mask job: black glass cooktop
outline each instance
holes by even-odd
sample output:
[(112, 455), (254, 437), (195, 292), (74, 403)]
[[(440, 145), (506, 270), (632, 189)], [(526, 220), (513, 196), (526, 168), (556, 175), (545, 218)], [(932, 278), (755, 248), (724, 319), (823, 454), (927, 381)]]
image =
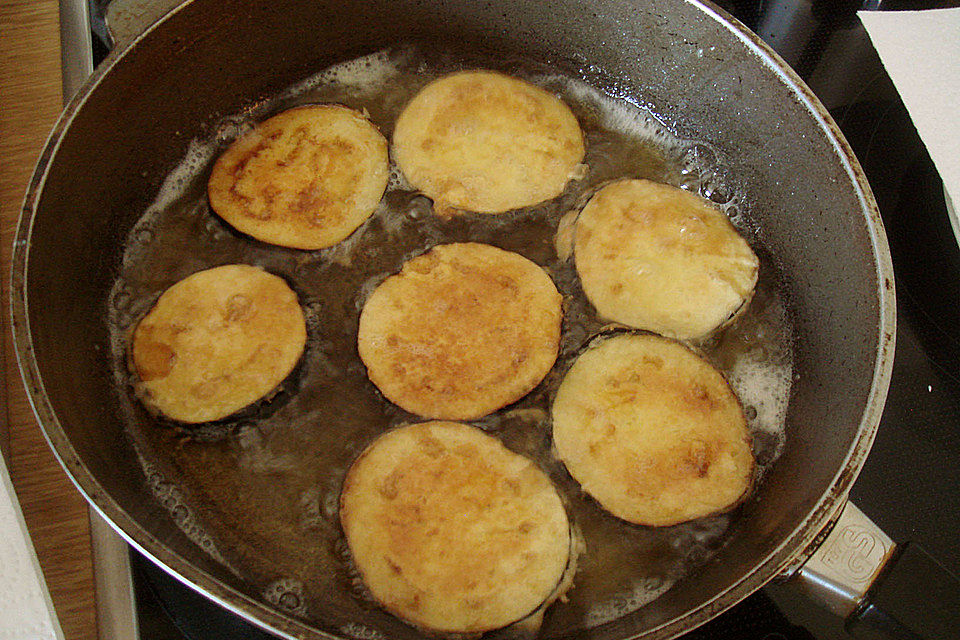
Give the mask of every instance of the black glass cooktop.
[[(887, 10), (956, 6), (959, 2), (760, 0), (731, 0), (719, 3), (764, 38), (801, 74), (834, 116), (863, 165), (877, 198), (890, 242), (896, 278), (898, 322), (896, 356), (891, 387), (878, 436), (864, 468), (852, 492), (852, 500), (897, 542), (917, 541), (954, 573), (960, 573), (960, 541), (955, 524), (960, 516), (960, 249), (948, 219), (940, 178), (854, 12), (859, 8)], [(272, 638), (191, 591), (137, 555), (133, 564), (142, 638), (206, 640), (243, 637), (249, 639)], [(726, 639), (775, 640), (840, 640), (846, 637), (840, 620), (782, 586), (772, 585), (687, 636), (687, 640)]]

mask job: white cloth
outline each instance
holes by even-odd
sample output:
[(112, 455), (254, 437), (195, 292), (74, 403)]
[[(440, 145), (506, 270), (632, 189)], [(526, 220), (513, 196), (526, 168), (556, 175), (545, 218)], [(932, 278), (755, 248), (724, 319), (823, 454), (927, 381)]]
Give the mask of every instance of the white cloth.
[(63, 635), (55, 616), (53, 608), (14, 490), (4, 460), (0, 455), (0, 640), (63, 640)]
[[(893, 81), (943, 181), (948, 198), (948, 209), (955, 210), (960, 204), (960, 8), (915, 11), (862, 11), (858, 14), (889, 75)], [(957, 220), (953, 218), (954, 229), (958, 231)]]

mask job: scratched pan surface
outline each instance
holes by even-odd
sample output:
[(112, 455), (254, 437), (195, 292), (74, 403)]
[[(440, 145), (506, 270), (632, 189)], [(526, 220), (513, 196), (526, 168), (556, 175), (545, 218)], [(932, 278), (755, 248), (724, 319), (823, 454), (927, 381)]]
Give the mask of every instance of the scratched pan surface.
[[(290, 637), (413, 637), (417, 634), (371, 605), (354, 583), (337, 533), (334, 498), (346, 464), (377, 432), (411, 418), (377, 397), (351, 351), (358, 308), (369, 287), (409, 256), (436, 242), (473, 239), (516, 250), (547, 267), (570, 302), (561, 360), (541, 388), (502, 417), (481, 423), (513, 447), (537, 458), (562, 489), (588, 548), (571, 599), (548, 612), (542, 637), (671, 637), (713, 617), (791, 565), (823, 525), (856, 476), (876, 429), (892, 362), (893, 300), (889, 254), (872, 198), (856, 162), (817, 101), (754, 38), (733, 26), (712, 7), (693, 3), (550, 3), (397, 2), (368, 4), (195, 0), (110, 58), (65, 113), (39, 164), (15, 247), (13, 302), (17, 350), (40, 421), (60, 459), (86, 496), (133, 543), (178, 577), (250, 619)], [(764, 263), (756, 309), (778, 302), (786, 307), (793, 363), (784, 447), (754, 496), (733, 515), (661, 531), (620, 525), (598, 513), (549, 456), (549, 431), (543, 415), (556, 380), (579, 346), (603, 326), (579, 300), (570, 266), (557, 257), (552, 237), (562, 212), (618, 163), (597, 157), (595, 174), (543, 210), (519, 212), (494, 223), (465, 216), (446, 223), (433, 218), (422, 199), (395, 184), (375, 217), (341, 252), (295, 252), (262, 245), (233, 233), (203, 206), (201, 142), (224, 145), (235, 132), (227, 125), (301, 101), (352, 99), (319, 91), (278, 98), (284, 90), (336, 63), (383, 51), (421, 51), (418, 64), (405, 66), (407, 92), (431, 75), (456, 66), (490, 66), (546, 83), (572, 103), (596, 151), (607, 135), (591, 119), (590, 101), (550, 74), (572, 77), (651, 114), (677, 144), (640, 145), (631, 156), (635, 174), (680, 183), (688, 153), (726, 179), (721, 184), (739, 196), (737, 215)], [(271, 403), (183, 440), (176, 430), (141, 411), (124, 384), (117, 337), (163, 287), (199, 268), (232, 261), (256, 262), (284, 275), (306, 302), (312, 339), (303, 363)], [(197, 159), (176, 198), (167, 202), (159, 225), (143, 221), (166, 179), (192, 152)], [(404, 92), (365, 105), (386, 135)], [(707, 352), (723, 366), (725, 346), (708, 343)], [(734, 326), (731, 340), (748, 331)]]

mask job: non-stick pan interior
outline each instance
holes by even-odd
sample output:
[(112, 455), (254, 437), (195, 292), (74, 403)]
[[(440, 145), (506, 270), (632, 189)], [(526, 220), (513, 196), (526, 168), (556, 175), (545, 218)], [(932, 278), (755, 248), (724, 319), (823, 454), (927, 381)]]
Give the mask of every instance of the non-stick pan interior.
[[(96, 75), (96, 84), (82, 95), (42, 160), (42, 187), (29, 202), (34, 211), (24, 265), (18, 266), (14, 292), (18, 347), (44, 428), (63, 462), (89, 498), (136, 543), (187, 580), (279, 630), (303, 633), (303, 625), (268, 602), (244, 576), (233, 574), (183, 534), (151, 491), (124, 429), (115, 382), (110, 367), (106, 307), (129, 231), (194, 138), (206, 138), (219, 117), (239, 112), (331, 64), (413, 39), (455, 49), (490, 51), (556, 62), (601, 88), (647, 107), (680, 137), (705, 141), (720, 151), (750, 203), (749, 215), (760, 228), (758, 241), (777, 275), (795, 327), (794, 376), (784, 453), (735, 520), (728, 543), (714, 558), (647, 607), (589, 631), (589, 637), (617, 638), (650, 631), (687, 616), (654, 634), (670, 634), (681, 625), (698, 622), (763, 583), (790, 554), (780, 546), (797, 530), (824, 516), (812, 513), (842, 470), (847, 484), (858, 469), (845, 467), (848, 454), (875, 425), (862, 426), (883, 346), (883, 268), (869, 203), (845, 155), (845, 146), (832, 138), (812, 107), (751, 43), (698, 4), (680, 2), (510, 3), (392, 1), (365, 3), (233, 0), (229, 2), (196, 0), (162, 23)], [(311, 612), (312, 625), (340, 635), (350, 619), (347, 594), (331, 595), (329, 611)], [(398, 623), (389, 628), (390, 635), (414, 635)]]

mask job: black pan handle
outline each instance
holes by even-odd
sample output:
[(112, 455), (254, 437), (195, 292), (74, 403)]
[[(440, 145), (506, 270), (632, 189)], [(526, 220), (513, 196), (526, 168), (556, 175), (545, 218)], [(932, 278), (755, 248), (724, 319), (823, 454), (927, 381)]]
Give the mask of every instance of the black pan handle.
[(833, 525), (821, 538), (809, 557), (792, 579), (800, 588), (846, 620), (845, 627), (850, 635), (860, 640), (955, 640), (960, 637), (960, 579), (934, 559), (916, 543), (908, 543), (898, 546), (858, 509), (848, 502)]
[(861, 606), (847, 619), (846, 630), (853, 636), (862, 640), (944, 639), (960, 637), (960, 579), (940, 564), (916, 543), (908, 543), (897, 549), (866, 594)]

